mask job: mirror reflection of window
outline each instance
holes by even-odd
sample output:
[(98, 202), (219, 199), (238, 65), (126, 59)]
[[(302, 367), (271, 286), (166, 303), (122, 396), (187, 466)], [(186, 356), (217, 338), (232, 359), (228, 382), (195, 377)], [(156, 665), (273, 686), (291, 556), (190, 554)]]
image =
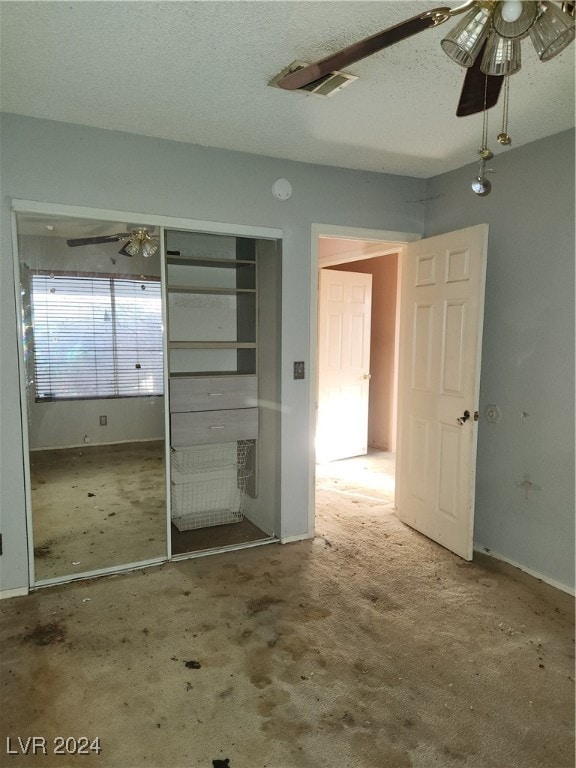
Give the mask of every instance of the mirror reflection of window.
[(35, 393), (36, 400), (87, 398), (124, 397), (163, 394), (162, 314), (160, 281), (109, 276), (99, 277), (35, 272), (31, 277), (32, 338), (34, 351)]

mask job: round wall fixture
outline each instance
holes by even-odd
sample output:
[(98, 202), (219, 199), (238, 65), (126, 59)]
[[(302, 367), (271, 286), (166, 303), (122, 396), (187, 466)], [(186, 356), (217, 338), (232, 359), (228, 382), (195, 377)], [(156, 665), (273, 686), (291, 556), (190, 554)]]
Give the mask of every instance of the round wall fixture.
[(290, 198), (292, 194), (292, 187), (289, 181), (285, 179), (281, 178), (276, 180), (272, 186), (272, 191), (275, 198), (282, 201), (286, 200)]

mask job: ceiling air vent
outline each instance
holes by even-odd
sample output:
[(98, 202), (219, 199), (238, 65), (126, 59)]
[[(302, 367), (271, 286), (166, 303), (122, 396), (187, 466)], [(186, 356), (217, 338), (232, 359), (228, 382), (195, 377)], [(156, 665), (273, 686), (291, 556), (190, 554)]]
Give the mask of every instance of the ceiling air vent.
[[(295, 90), (298, 91), (305, 91), (322, 96), (330, 96), (341, 90), (352, 82), (358, 79), (357, 76), (339, 71), (335, 71), (325, 76), (318, 79), (301, 88)], [(277, 83), (288, 74), (303, 68), (307, 66), (307, 62), (295, 61), (272, 79), (269, 83), (269, 86), (278, 87)]]

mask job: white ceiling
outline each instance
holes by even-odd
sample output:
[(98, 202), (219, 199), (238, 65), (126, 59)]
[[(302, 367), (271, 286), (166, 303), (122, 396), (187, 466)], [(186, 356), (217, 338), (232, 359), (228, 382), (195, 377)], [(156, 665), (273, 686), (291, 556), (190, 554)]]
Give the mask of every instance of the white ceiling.
[[(442, 37), (454, 21), (423, 33), (347, 68), (360, 79), (328, 99), (300, 92), (292, 93), (267, 86), (270, 79), (295, 59), (312, 61), (437, 5), (433, 2), (330, 0), (231, 0), (184, 2), (69, 0), (65, 1), (3, 0), (0, 5), (1, 41), (1, 106), (3, 111), (314, 163), (427, 178), (477, 160), (483, 116), (454, 117), (465, 71), (448, 59), (439, 46)], [(522, 42), (523, 69), (511, 78), (509, 131), (515, 147), (575, 126), (574, 44), (549, 63), (539, 62), (528, 38)], [(494, 139), (501, 129), (501, 106), (490, 111), (489, 145), (496, 154), (505, 150)]]

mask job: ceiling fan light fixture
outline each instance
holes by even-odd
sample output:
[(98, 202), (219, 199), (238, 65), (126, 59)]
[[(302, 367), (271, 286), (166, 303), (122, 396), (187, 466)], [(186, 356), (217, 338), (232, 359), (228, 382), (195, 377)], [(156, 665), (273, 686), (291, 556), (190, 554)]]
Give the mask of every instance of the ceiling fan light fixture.
[[(495, 31), (502, 37), (508, 39), (522, 39), (527, 36), (535, 23), (538, 16), (539, 10), (538, 3), (532, 0), (519, 3), (507, 2), (506, 0), (497, 4), (492, 15), (492, 24)], [(510, 16), (510, 6), (514, 6), (514, 10), (516, 10), (516, 5), (520, 5), (520, 14), (514, 19), (515, 13)]]
[(519, 71), (521, 67), (521, 43), (519, 38), (507, 38), (501, 37), (494, 29), (489, 35), (480, 67), (481, 72), (487, 75), (494, 76), (502, 76), (511, 75)]
[(154, 256), (159, 248), (152, 240), (148, 235), (146, 241), (142, 245), (142, 254), (144, 258), (148, 258)]
[(128, 241), (121, 251), (132, 257), (141, 256), (148, 258), (154, 256), (158, 250), (158, 244), (150, 235), (147, 228), (143, 227), (141, 228), (133, 229)]
[(492, 12), (489, 7), (480, 6), (474, 8), (465, 15), (451, 31), (441, 40), (441, 45), (445, 53), (455, 62), (465, 67), (471, 67), (476, 59), (487, 37), (490, 30)]
[(540, 2), (541, 12), (531, 29), (529, 34), (540, 61), (548, 61), (565, 49), (575, 39), (575, 21), (571, 14), (559, 8), (551, 2)]
[(137, 237), (132, 237), (126, 244), (123, 249), (129, 256), (134, 257), (139, 255), (140, 251), (140, 243)]

